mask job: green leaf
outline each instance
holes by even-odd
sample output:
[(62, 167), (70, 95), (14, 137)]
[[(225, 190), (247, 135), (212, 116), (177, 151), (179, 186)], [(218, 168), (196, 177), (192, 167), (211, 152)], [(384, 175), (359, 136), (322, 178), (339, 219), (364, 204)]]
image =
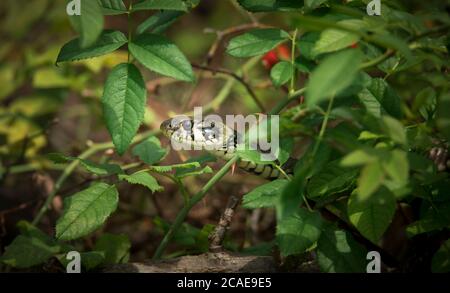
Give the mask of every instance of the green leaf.
[(48, 158), (57, 164), (71, 162), (76, 160), (80, 160), (80, 165), (86, 169), (87, 171), (96, 175), (110, 175), (123, 173), (123, 171), (119, 165), (115, 164), (104, 163), (100, 164), (99, 163), (95, 163), (86, 159), (82, 159), (75, 157), (65, 156), (61, 154), (57, 153), (51, 153), (47, 155), (47, 159)]
[(217, 158), (210, 154), (206, 154), (206, 155), (198, 157), (194, 157), (190, 158), (183, 163), (199, 163), (198, 167), (186, 168), (175, 168), (176, 170), (175, 176), (179, 178), (182, 178), (186, 176), (199, 175), (197, 174), (209, 173), (210, 169), (212, 173), (212, 171), (209, 167), (209, 171), (207, 168), (199, 169), (198, 168), (202, 166), (200, 165), (209, 162), (213, 162), (217, 161)]
[(322, 232), (317, 244), (317, 259), (322, 272), (331, 273), (364, 273), (366, 270), (366, 251), (363, 246), (354, 240), (350, 233), (343, 230), (336, 230), (334, 227), (328, 226)]
[(307, 86), (306, 101), (307, 105), (310, 107), (330, 98), (334, 95), (336, 95), (352, 83), (357, 76), (359, 64), (361, 63), (362, 58), (362, 54), (359, 50), (353, 49), (348, 49), (334, 54), (325, 58), (321, 64), (315, 69), (311, 75)]
[(132, 11), (147, 10), (170, 10), (183, 11), (187, 11), (187, 7), (184, 1), (180, 0), (144, 0), (142, 1), (137, 3), (133, 5), (132, 10)]
[(275, 66), (273, 66), (270, 73), (271, 79), (275, 87), (279, 87), (289, 81), (294, 73), (293, 67), (291, 63), (286, 61), (280, 61), (282, 62), (278, 62)]
[(113, 68), (109, 74), (106, 82), (102, 100), (104, 117), (113, 142), (118, 153), (121, 155), (126, 151), (133, 138), (137, 132), (140, 125), (144, 117), (146, 101), (146, 89), (143, 77), (135, 65), (127, 63), (122, 63)]
[(168, 153), (167, 149), (161, 147), (161, 144), (158, 138), (154, 136), (151, 136), (134, 147), (132, 151), (132, 154), (139, 157), (140, 160), (149, 165), (152, 165), (161, 161)]
[(137, 184), (142, 185), (146, 187), (152, 191), (152, 193), (163, 190), (163, 187), (159, 185), (157, 181), (154, 177), (149, 174), (148, 174), (146, 170), (142, 170), (144, 171), (139, 171), (134, 173), (130, 175), (123, 174), (119, 175), (119, 180), (124, 180), (132, 184)]
[(88, 234), (100, 227), (106, 220), (109, 215), (116, 210), (118, 202), (118, 192), (115, 186), (102, 183), (95, 183), (92, 186), (69, 197), (64, 200), (64, 210), (63, 214), (58, 220), (56, 226), (56, 238), (63, 240), (71, 240), (79, 238)]
[(102, 10), (98, 2), (99, 1), (85, 0), (80, 0), (80, 15), (75, 15), (69, 17), (71, 21), (72, 25), (75, 29), (80, 35), (80, 48), (86, 48), (92, 46), (100, 35), (103, 29), (104, 20)]
[(127, 13), (128, 9), (126, 7), (123, 2), (123, 0), (99, 0), (100, 5), (102, 9), (103, 14), (106, 15), (115, 15)]
[(149, 69), (163, 75), (169, 76), (179, 80), (193, 82), (195, 79), (190, 63), (176, 45), (166, 38), (160, 35), (154, 34), (146, 33), (137, 36), (129, 45), (129, 50), (137, 60)]
[(378, 188), (382, 184), (384, 177), (384, 172), (381, 165), (380, 161), (376, 161), (366, 165), (362, 170), (359, 178), (358, 179), (358, 186), (357, 193), (360, 200), (364, 200), (370, 197)]
[(163, 32), (180, 17), (186, 13), (178, 11), (172, 11), (163, 11), (155, 13), (139, 25), (136, 31), (138, 35), (147, 31), (157, 33), (161, 33)]
[(376, 161), (378, 158), (374, 153), (366, 150), (359, 149), (350, 153), (344, 157), (341, 161), (341, 166), (346, 167), (351, 167), (363, 165)]
[(358, 193), (354, 192), (350, 197), (348, 203), (348, 215), (351, 222), (363, 236), (375, 243), (377, 243), (390, 224), (395, 213), (396, 205), (396, 200), (394, 195), (386, 188), (383, 187), (366, 199), (361, 199)]
[[(337, 51), (346, 48), (360, 40), (360, 36), (356, 34), (352, 33), (348, 31), (336, 29), (326, 29), (321, 33), (320, 38), (315, 44), (313, 51), (313, 55), (319, 55), (325, 53)], [(346, 27), (353, 29), (359, 29), (365, 26), (365, 24), (362, 20), (356, 19), (350, 19), (346, 20), (338, 21), (337, 24)]]
[(383, 128), (385, 132), (393, 141), (402, 145), (406, 145), (407, 143), (407, 138), (406, 134), (405, 129), (401, 122), (393, 118), (388, 116), (384, 116), (382, 120), (383, 120), (383, 124), (384, 126)]
[(287, 185), (288, 181), (283, 179), (278, 179), (259, 186), (243, 196), (243, 200), (242, 207), (249, 209), (255, 209), (260, 208), (271, 207), (275, 206), (280, 197), (282, 192), (286, 185)]
[(58, 56), (56, 63), (70, 61), (74, 61), (91, 58), (107, 54), (114, 51), (119, 48), (127, 42), (127, 38), (122, 32), (118, 31), (106, 30), (100, 35), (98, 39), (93, 45), (86, 48), (80, 48), (80, 39), (78, 38), (72, 40), (65, 44), (61, 49)]
[(97, 251), (104, 252), (105, 257), (104, 262), (107, 264), (112, 264), (127, 263), (129, 259), (131, 245), (130, 241), (126, 235), (117, 235), (106, 233), (98, 239), (95, 245), (95, 250)]
[(396, 118), (402, 118), (401, 102), (400, 98), (384, 79), (378, 78), (372, 78), (370, 86), (362, 90), (358, 95), (359, 99), (364, 105), (369, 113), (373, 114), (376, 117), (380, 117), (383, 115), (388, 114)]
[(59, 252), (60, 248), (59, 246), (52, 246), (37, 237), (29, 237), (22, 235), (18, 235), (13, 241), (10, 245), (6, 247), (5, 252), (0, 258), (0, 261), (4, 263), (13, 267), (20, 268), (27, 268), (44, 263), (51, 257), (55, 254)]
[(419, 220), (409, 225), (406, 229), (407, 235), (410, 237), (420, 234), (429, 232), (439, 230), (450, 227), (450, 202), (445, 202), (438, 205), (432, 206), (427, 210), (424, 213)]
[(307, 32), (298, 39), (297, 40), (297, 46), (300, 52), (300, 58), (305, 58), (309, 60), (314, 60), (315, 56), (316, 57), (313, 53), (313, 47), (314, 49), (316, 43), (319, 39), (320, 37), (320, 33), (316, 32)]
[(437, 108), (436, 122), (437, 126), (440, 131), (447, 139), (448, 140), (450, 140), (450, 114), (448, 110), (449, 108), (450, 110), (450, 94), (444, 92), (439, 96)]
[(385, 171), (398, 185), (403, 186), (408, 183), (409, 173), (409, 165), (408, 156), (406, 152), (401, 150), (396, 149), (391, 152), (388, 158), (381, 163)]
[(38, 239), (49, 246), (54, 246), (58, 245), (54, 239), (37, 228), (30, 223), (24, 220), (20, 220), (16, 225), (17, 227), (20, 231), (21, 235), (25, 236), (29, 238), (36, 238)]
[(321, 231), (322, 221), (320, 214), (317, 212), (310, 212), (304, 209), (298, 209), (297, 213), (292, 214), (280, 221), (277, 225), (276, 239), (282, 255), (285, 256), (302, 253), (308, 249), (319, 239)]
[(231, 39), (227, 47), (227, 53), (235, 57), (249, 57), (263, 54), (275, 48), (279, 44), (289, 39), (289, 34), (282, 30), (269, 28), (271, 29), (255, 29), (240, 35)]
[(327, 196), (334, 194), (343, 192), (351, 188), (355, 180), (359, 170), (351, 169), (346, 169), (340, 166), (338, 161), (333, 161), (328, 163), (322, 171), (312, 177), (309, 181), (307, 187), (307, 191), (308, 197), (312, 199)]
[(253, 12), (259, 12), (280, 11), (293, 11), (301, 9), (303, 6), (303, 1), (295, 0), (238, 0), (238, 2), (242, 7), (248, 11)]
[(450, 240), (448, 240), (443, 243), (438, 251), (434, 255), (432, 260), (432, 264), (431, 268), (433, 273), (449, 273), (450, 271)]

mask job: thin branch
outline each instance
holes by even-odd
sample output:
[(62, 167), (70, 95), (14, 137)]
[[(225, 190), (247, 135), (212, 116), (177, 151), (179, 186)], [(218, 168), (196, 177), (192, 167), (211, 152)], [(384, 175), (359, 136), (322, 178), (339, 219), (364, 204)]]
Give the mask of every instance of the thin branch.
[(210, 242), (209, 251), (212, 252), (218, 252), (223, 250), (222, 244), (225, 236), (226, 231), (228, 230), (232, 220), (235, 210), (241, 200), (235, 196), (231, 196), (228, 201), (226, 208), (221, 217), (218, 224), (215, 229), (211, 234), (209, 238)]
[(220, 73), (231, 76), (243, 85), (254, 101), (261, 110), (261, 111), (265, 112), (265, 108), (262, 103), (256, 95), (249, 84), (240, 76), (232, 71), (224, 68), (215, 68), (207, 66), (205, 66), (197, 64), (192, 64), (192, 67), (198, 69), (212, 72), (213, 74), (218, 73)]

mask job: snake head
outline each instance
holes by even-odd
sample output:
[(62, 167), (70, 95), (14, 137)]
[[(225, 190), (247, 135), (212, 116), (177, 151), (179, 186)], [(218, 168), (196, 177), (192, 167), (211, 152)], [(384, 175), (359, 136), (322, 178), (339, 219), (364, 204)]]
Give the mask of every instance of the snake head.
[(206, 119), (207, 120), (195, 121), (192, 117), (182, 116), (178, 116), (173, 118), (163, 121), (160, 127), (162, 133), (173, 141), (183, 143), (187, 145), (195, 146), (202, 148), (209, 146), (212, 148), (217, 149), (223, 148), (227, 143), (227, 139), (234, 133), (229, 130), (225, 132), (228, 128), (222, 123)]

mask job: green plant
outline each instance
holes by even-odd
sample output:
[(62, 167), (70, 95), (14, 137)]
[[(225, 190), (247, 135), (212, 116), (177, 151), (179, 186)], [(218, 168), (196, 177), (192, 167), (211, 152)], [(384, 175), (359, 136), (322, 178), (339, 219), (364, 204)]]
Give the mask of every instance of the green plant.
[[(432, 271), (449, 272), (448, 235), (450, 208), (448, 172), (439, 172), (427, 153), (434, 147), (448, 149), (450, 96), (449, 61), (450, 17), (444, 13), (437, 16), (438, 0), (421, 8), (421, 14), (416, 16), (413, 1), (384, 1), (380, 18), (365, 15), (366, 1), (350, 1), (344, 5), (336, 1), (293, 1), (238, 0), (240, 7), (249, 13), (267, 12), (283, 15), (288, 23), (284, 28), (266, 27), (258, 23), (251, 29), (231, 38), (225, 53), (237, 58), (252, 58), (232, 74), (222, 70), (228, 80), (206, 111), (216, 110), (236, 82), (242, 82), (242, 73), (252, 66), (265, 54), (284, 42), (291, 46), (291, 60), (278, 62), (271, 70), (270, 75), (274, 87), (288, 86), (287, 95), (268, 112), (281, 115), (281, 136), (294, 138), (296, 142), (309, 138), (312, 142), (299, 160), (294, 177), (270, 182), (258, 187), (242, 197), (244, 209), (273, 208), (277, 211), (275, 242), (282, 256), (296, 256), (315, 250), (320, 268), (325, 272), (364, 272), (366, 268), (366, 253), (371, 250), (382, 251), (382, 259), (394, 268), (407, 271), (417, 269), (409, 266), (412, 255), (397, 257), (383, 248), (380, 242), (394, 219), (405, 206), (413, 210), (413, 221), (407, 224), (406, 230), (412, 246), (424, 239), (433, 244), (430, 248), (435, 255), (429, 262)], [(185, 188), (184, 178), (214, 172), (200, 160), (193, 159), (177, 165), (160, 165), (167, 153), (157, 138), (158, 130), (137, 134), (143, 119), (147, 99), (145, 85), (141, 72), (144, 68), (181, 81), (195, 82), (195, 75), (189, 61), (173, 42), (163, 36), (164, 30), (180, 17), (189, 13), (200, 1), (131, 1), (128, 7), (120, 0), (82, 0), (82, 14), (70, 20), (80, 36), (62, 47), (56, 63), (69, 62), (106, 55), (126, 45), (128, 61), (112, 68), (105, 83), (102, 100), (103, 114), (112, 142), (93, 144), (76, 158), (53, 153), (47, 157), (57, 164), (66, 164), (52, 191), (31, 225), (23, 222), (19, 224), (22, 234), (13, 241), (1, 258), (4, 264), (19, 267), (33, 266), (72, 249), (65, 241), (82, 238), (101, 226), (115, 210), (120, 200), (116, 184), (141, 184), (154, 193), (162, 189), (153, 174), (165, 176), (178, 186), (185, 203), (171, 227), (165, 226), (165, 236), (153, 256), (159, 259), (178, 232), (182, 233), (186, 215), (230, 169), (240, 155), (228, 161), (193, 197)], [(99, 178), (91, 186), (65, 199), (63, 216), (57, 221), (55, 240), (36, 228), (61, 186), (77, 167), (81, 167)], [(117, 237), (112, 241), (99, 239), (94, 251), (86, 252), (84, 267), (90, 269), (100, 264), (127, 261), (128, 238), (106, 234), (101, 237)], [(93, 162), (88, 158), (113, 146), (120, 156), (136, 143), (131, 152), (140, 162), (127, 165), (110, 162)], [(128, 33), (103, 29), (103, 15), (119, 15), (128, 15)], [(141, 10), (157, 10), (150, 18), (136, 26), (133, 21), (133, 13)], [(31, 259), (19, 257), (24, 250), (28, 250)]]

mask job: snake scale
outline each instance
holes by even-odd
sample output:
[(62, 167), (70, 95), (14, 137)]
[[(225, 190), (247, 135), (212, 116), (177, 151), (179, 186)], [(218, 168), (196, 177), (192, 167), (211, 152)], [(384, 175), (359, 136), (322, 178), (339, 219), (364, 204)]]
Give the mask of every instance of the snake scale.
[[(196, 121), (190, 117), (176, 117), (164, 121), (160, 127), (163, 134), (173, 141), (178, 142), (195, 149), (205, 149), (209, 151), (214, 155), (225, 160), (230, 160), (233, 156), (238, 147), (238, 133), (223, 123), (216, 121), (205, 121), (207, 120)], [(241, 159), (238, 164), (239, 168), (269, 180), (273, 180), (281, 178), (286, 178), (284, 174), (270, 162), (266, 164), (262, 163), (255, 163), (249, 160)], [(292, 175), (297, 160), (290, 158), (280, 167), (287, 175)], [(277, 159), (274, 163), (279, 165)]]

